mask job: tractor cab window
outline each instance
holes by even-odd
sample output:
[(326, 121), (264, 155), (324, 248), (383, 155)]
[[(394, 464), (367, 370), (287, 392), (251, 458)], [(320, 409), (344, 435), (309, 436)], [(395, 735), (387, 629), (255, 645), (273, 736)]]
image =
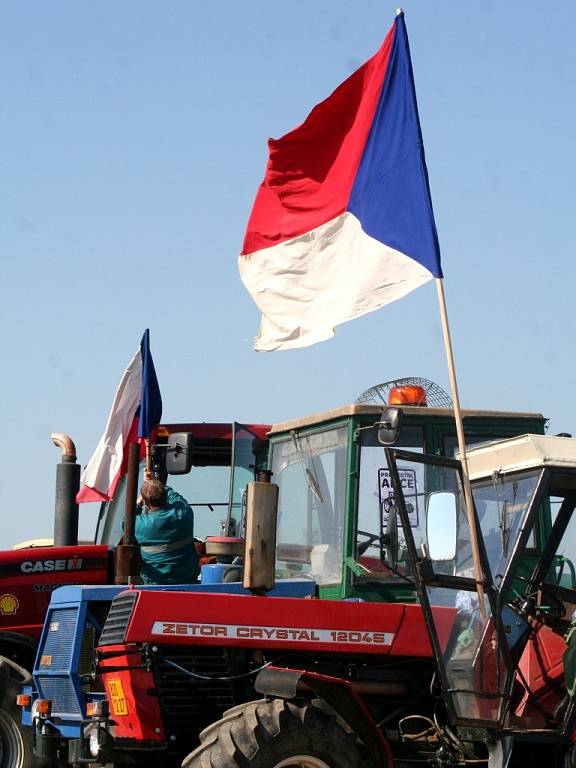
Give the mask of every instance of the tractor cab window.
[[(488, 481), (473, 484), (473, 496), (491, 573), (495, 584), (499, 585), (509, 565), (517, 543), (520, 531), (536, 488), (540, 473), (538, 471), (503, 477), (496, 475)], [(533, 535), (529, 536), (527, 548), (533, 548)]]
[[(194, 445), (194, 463), (189, 473), (180, 475), (169, 475), (165, 482), (186, 499), (194, 510), (194, 533), (196, 538), (203, 539), (210, 535), (240, 535), (243, 522), (243, 501), (246, 484), (254, 479), (254, 467), (262, 465), (265, 460), (265, 448), (249, 429), (239, 424), (234, 424), (234, 452), (230, 438), (196, 438)], [(102, 505), (97, 534), (97, 542), (116, 547), (122, 535), (122, 523), (125, 509), (126, 477), (120, 479), (113, 501)], [(163, 458), (161, 449), (157, 454), (160, 476), (162, 477)], [(140, 488), (143, 480), (144, 462), (141, 462), (137, 487)]]
[[(194, 533), (196, 538), (203, 539), (208, 535), (220, 535), (226, 523), (228, 511), (228, 496), (230, 484), (230, 466), (193, 466), (188, 474), (168, 477), (166, 483), (185, 498), (194, 510)], [(125, 509), (126, 475), (120, 479), (113, 500), (103, 505), (97, 541), (113, 547), (118, 544), (122, 535), (122, 525)], [(238, 480), (244, 474), (245, 483), (254, 478), (252, 473), (247, 470), (238, 472)], [(141, 462), (138, 481), (138, 489), (142, 484), (143, 480), (144, 462)], [(233, 509), (241, 508), (241, 498)]]
[[(546, 580), (550, 584), (576, 591), (576, 570), (575, 566), (576, 560), (576, 514), (571, 514), (555, 554), (550, 572)], [(555, 523), (565, 501), (565, 496), (552, 496), (548, 498), (552, 521)], [(573, 611), (569, 613), (570, 617)]]
[[(391, 578), (393, 574), (381, 538), (381, 524), (385, 530), (390, 521), (390, 512), (394, 510), (394, 495), (384, 447), (379, 443), (376, 430), (368, 429), (360, 432), (360, 465), (358, 499), (356, 553), (356, 560), (366, 573), (379, 578)], [(420, 466), (404, 466), (399, 462), (401, 481), (407, 490), (412, 489), (412, 507), (411, 516), (415, 529), (424, 518), (420, 495), (417, 490), (422, 486), (422, 471)], [(404, 427), (401, 431), (397, 446), (415, 453), (424, 453), (424, 433), (421, 427)]]
[[(194, 510), (194, 534), (196, 538), (203, 539), (209, 535), (222, 535), (227, 520), (229, 505), (229, 495), (231, 479), (230, 467), (228, 463), (224, 465), (202, 466), (193, 466), (188, 474), (168, 477), (166, 483), (186, 499)], [(124, 475), (120, 480), (113, 500), (104, 505), (104, 515), (99, 528), (101, 532), (98, 541), (113, 546), (117, 545), (122, 535), (122, 523), (124, 516), (126, 488), (126, 478)], [(234, 487), (235, 495), (232, 501), (232, 516), (240, 523), (242, 503), (242, 493), (239, 486), (243, 482), (243, 489), (253, 478), (253, 472), (247, 467), (237, 467), (234, 477), (235, 481)], [(138, 489), (143, 481), (144, 462), (142, 462), (139, 473)], [(232, 530), (236, 529), (233, 522)]]
[(552, 519), (553, 527), (540, 558), (528, 568), (524, 559), (520, 558), (515, 569), (508, 579), (507, 599), (524, 610), (537, 610), (543, 617), (546, 622), (553, 625), (555, 620), (570, 621), (576, 609), (576, 513), (576, 477), (560, 475), (551, 475), (540, 500), (540, 505), (533, 515), (535, 519), (543, 515), (548, 515)]
[(292, 433), (290, 438), (273, 444), (271, 466), (274, 481), (279, 487), (277, 533), (276, 578), (311, 577), (320, 585), (339, 584), (342, 578), (344, 509), (348, 430), (345, 426), (311, 434)]

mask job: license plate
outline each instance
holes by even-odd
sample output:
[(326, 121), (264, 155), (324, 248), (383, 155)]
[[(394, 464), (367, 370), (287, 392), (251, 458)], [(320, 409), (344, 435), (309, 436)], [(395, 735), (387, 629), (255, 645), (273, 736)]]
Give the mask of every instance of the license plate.
[(112, 709), (115, 715), (127, 715), (128, 712), (126, 700), (123, 689), (122, 683), (120, 679), (112, 679), (107, 682), (108, 689), (110, 696)]

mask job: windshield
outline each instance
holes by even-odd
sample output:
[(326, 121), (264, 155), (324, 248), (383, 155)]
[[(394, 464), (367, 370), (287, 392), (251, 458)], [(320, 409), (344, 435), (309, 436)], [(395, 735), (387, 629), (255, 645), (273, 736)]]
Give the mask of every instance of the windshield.
[[(167, 485), (183, 496), (194, 509), (194, 537), (203, 539), (208, 535), (220, 535), (226, 523), (228, 511), (228, 497), (230, 485), (230, 466), (208, 466), (206, 467), (193, 467), (188, 475), (168, 476)], [(126, 491), (126, 478), (124, 475), (119, 481), (114, 499), (104, 506), (102, 521), (99, 527), (98, 543), (105, 543), (112, 547), (117, 545), (122, 535), (122, 521), (124, 516)], [(251, 470), (241, 469), (237, 476), (238, 483), (244, 481), (244, 485), (253, 478)], [(142, 485), (144, 462), (140, 463), (138, 487)], [(238, 503), (234, 505), (234, 511), (241, 510), (241, 496)]]
[[(550, 574), (546, 580), (547, 582), (571, 589), (576, 591), (576, 569), (574, 563), (576, 563), (576, 515), (573, 514), (570, 518), (556, 552)], [(544, 499), (543, 504), (548, 502), (552, 517), (552, 522), (556, 521), (557, 516), (562, 504), (565, 500), (565, 496), (551, 496), (547, 499)]]
[[(540, 472), (534, 471), (505, 477), (496, 475), (488, 480), (473, 483), (473, 498), (490, 569), (493, 579), (497, 585), (503, 577), (511, 559), (539, 480)], [(405, 502), (410, 520), (412, 537), (418, 554), (423, 555), (422, 547), (427, 541), (427, 511), (430, 497), (440, 491), (448, 491), (456, 496), (458, 514), (456, 522), (457, 544), (453, 560), (442, 562), (441, 572), (459, 576), (472, 577), (474, 572), (470, 539), (470, 532), (459, 473), (456, 469), (434, 464), (398, 460), (397, 464)], [(415, 477), (412, 488), (410, 477)]]
[[(181, 475), (169, 475), (165, 483), (185, 498), (192, 507), (194, 514), (194, 534), (196, 538), (203, 539), (210, 535), (221, 535), (228, 530), (228, 535), (234, 536), (241, 535), (243, 524), (243, 501), (246, 484), (254, 479), (254, 467), (261, 465), (265, 458), (261, 442), (254, 439), (254, 435), (241, 425), (235, 424), (234, 463), (231, 472), (232, 450), (232, 439), (205, 440), (198, 455), (198, 465), (193, 465), (189, 473)], [(122, 535), (122, 522), (124, 515), (127, 477), (123, 476), (120, 480), (113, 500), (102, 506), (97, 534), (97, 543), (105, 543), (112, 547), (117, 545)], [(144, 464), (142, 460), (139, 471), (138, 488), (142, 485)]]
[[(484, 482), (478, 482), (473, 485), (473, 496), (492, 577), (497, 587), (503, 577), (510, 561), (531, 501), (535, 492), (540, 475), (539, 471), (504, 477), (497, 475)], [(527, 546), (533, 546), (533, 536)]]
[(346, 485), (347, 426), (301, 436), (295, 432), (287, 439), (273, 445), (272, 462), (273, 481), (279, 485), (276, 572), (278, 578), (308, 576), (315, 579), (319, 585), (338, 584), (342, 577), (344, 501)]
[[(358, 501), (356, 560), (367, 574), (376, 575), (380, 578), (394, 578), (394, 574), (381, 554), (381, 513), (384, 532), (389, 524), (389, 515), (394, 506), (394, 495), (384, 447), (378, 441), (377, 429), (368, 429), (361, 432), (361, 444)], [(412, 491), (411, 521), (417, 529), (420, 521), (424, 519), (421, 508), (421, 497), (416, 491), (422, 487), (422, 470), (419, 465), (409, 466), (399, 460), (398, 465), (402, 483), (406, 489)], [(396, 445), (412, 452), (422, 453), (424, 449), (424, 433), (422, 427), (403, 427)]]

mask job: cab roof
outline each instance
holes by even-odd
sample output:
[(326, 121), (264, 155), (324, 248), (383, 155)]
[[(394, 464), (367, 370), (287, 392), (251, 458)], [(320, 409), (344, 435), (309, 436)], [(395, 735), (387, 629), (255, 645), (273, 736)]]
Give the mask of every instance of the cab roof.
[[(305, 428), (354, 416), (372, 416), (376, 422), (384, 410), (390, 406), (353, 403), (319, 413), (282, 422), (272, 425), (270, 432), (271, 436), (281, 433)], [(520, 412), (511, 412), (491, 410), (462, 410), (462, 415), (464, 420), (472, 418), (499, 419), (511, 419), (544, 420), (543, 415), (538, 413)], [(449, 408), (413, 406), (391, 406), (399, 408), (406, 415), (414, 415), (429, 418), (438, 417), (453, 418), (453, 409)]]
[[(202, 422), (196, 423), (161, 424), (158, 428), (158, 435), (164, 438), (175, 432), (189, 432), (193, 435), (195, 439), (211, 439), (232, 440), (233, 426), (232, 422), (219, 423)], [(271, 425), (265, 424), (246, 424), (236, 422), (236, 428), (237, 434), (249, 433), (262, 440), (266, 440)]]
[(521, 470), (537, 469), (549, 466), (556, 466), (563, 469), (576, 469), (576, 438), (549, 436), (530, 434), (520, 436), (490, 443), (468, 449), (467, 454), (467, 460), (470, 479), (474, 480), (492, 476), (495, 471), (499, 474), (509, 473)]

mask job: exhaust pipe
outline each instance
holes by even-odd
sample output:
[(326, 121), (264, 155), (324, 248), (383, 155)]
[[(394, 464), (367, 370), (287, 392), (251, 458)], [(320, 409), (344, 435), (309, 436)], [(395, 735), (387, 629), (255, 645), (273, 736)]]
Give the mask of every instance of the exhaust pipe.
[(54, 528), (54, 546), (76, 546), (78, 542), (78, 505), (76, 497), (80, 487), (80, 466), (77, 462), (76, 449), (74, 443), (70, 437), (61, 433), (52, 433), (51, 438), (54, 444), (62, 449), (62, 461), (57, 466), (56, 479)]
[(135, 584), (140, 583), (140, 548), (135, 537), (135, 518), (138, 489), (138, 481), (140, 454), (140, 446), (136, 443), (130, 443), (128, 451), (128, 466), (126, 482), (126, 488), (123, 543), (116, 546), (115, 553), (115, 584)]
[(259, 470), (256, 474), (256, 481), (247, 484), (246, 524), (243, 586), (257, 595), (273, 589), (275, 578), (275, 557), (277, 510), (279, 486), (271, 482), (272, 471), (267, 470)]

